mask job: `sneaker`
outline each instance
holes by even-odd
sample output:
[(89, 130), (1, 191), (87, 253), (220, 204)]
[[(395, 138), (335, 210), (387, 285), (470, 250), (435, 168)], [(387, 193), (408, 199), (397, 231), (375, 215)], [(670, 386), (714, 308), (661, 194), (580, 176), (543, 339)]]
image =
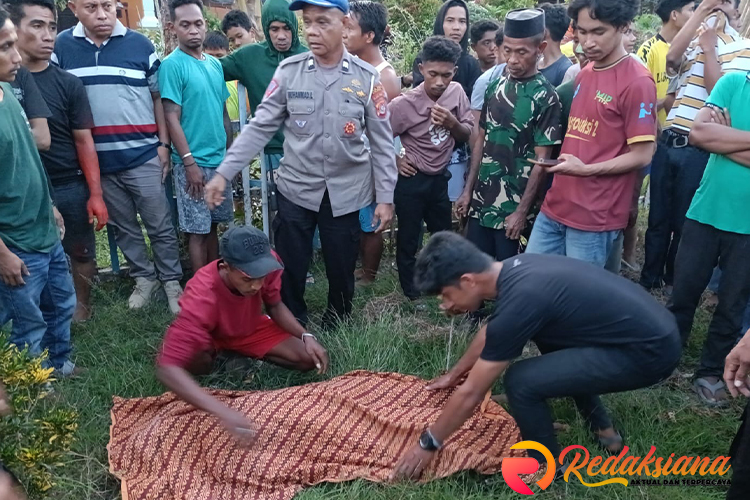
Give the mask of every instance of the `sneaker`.
[(179, 300), (183, 292), (182, 288), (178, 281), (169, 281), (164, 283), (164, 288), (167, 298), (170, 310), (175, 315), (179, 313), (181, 309), (179, 305)]
[(154, 291), (159, 287), (159, 281), (141, 277), (138, 278), (135, 278), (136, 284), (133, 292), (129, 298), (128, 305), (130, 309), (138, 309), (142, 308), (148, 304)]
[(56, 380), (65, 379), (69, 379), (76, 378), (86, 372), (84, 368), (76, 366), (72, 361), (68, 360), (64, 364), (61, 368), (55, 369), (52, 375)]

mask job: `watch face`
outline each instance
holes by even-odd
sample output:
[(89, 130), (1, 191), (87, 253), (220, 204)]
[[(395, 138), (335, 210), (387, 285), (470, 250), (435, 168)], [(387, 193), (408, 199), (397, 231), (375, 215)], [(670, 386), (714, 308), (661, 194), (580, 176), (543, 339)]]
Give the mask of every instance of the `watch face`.
[(431, 444), (429, 439), (426, 434), (427, 433), (423, 433), (420, 437), (419, 441), (420, 447), (426, 450), (429, 449), (430, 444)]
[(436, 451), (437, 449), (430, 436), (426, 431), (420, 436), (419, 443), (421, 448), (427, 451)]

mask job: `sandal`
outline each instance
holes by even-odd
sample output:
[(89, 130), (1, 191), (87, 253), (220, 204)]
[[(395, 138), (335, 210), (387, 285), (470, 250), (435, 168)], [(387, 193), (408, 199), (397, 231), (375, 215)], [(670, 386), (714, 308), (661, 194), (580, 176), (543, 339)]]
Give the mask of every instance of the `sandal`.
[[(697, 378), (693, 384), (693, 389), (704, 404), (710, 407), (714, 407), (714, 408), (726, 406), (729, 401), (728, 399), (720, 400), (716, 399), (716, 395), (721, 390), (727, 391), (724, 383), (720, 378), (716, 383), (712, 384), (706, 378)], [(708, 390), (714, 399), (709, 399), (704, 392), (703, 389)]]
[[(619, 455), (622, 451), (624, 447), (624, 441), (622, 436), (619, 431), (615, 431), (616, 433), (614, 436), (606, 437), (599, 436), (598, 434), (595, 434), (595, 438), (596, 438), (600, 447), (607, 453), (612, 456)], [(620, 449), (614, 451), (609, 448), (615, 445), (620, 445)]]

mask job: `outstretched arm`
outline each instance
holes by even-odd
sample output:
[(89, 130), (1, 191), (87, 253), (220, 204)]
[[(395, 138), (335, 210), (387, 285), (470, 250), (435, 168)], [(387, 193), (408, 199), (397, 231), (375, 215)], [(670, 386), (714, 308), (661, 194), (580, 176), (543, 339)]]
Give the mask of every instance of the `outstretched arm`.
[(198, 409), (206, 412), (218, 418), (227, 431), (231, 433), (239, 443), (245, 446), (253, 445), (257, 432), (256, 425), (241, 413), (229, 407), (211, 395), (201, 387), (185, 369), (178, 366), (166, 365), (157, 367), (157, 378), (164, 384), (166, 388), (173, 392), (181, 399)]
[[(443, 443), (470, 417), (495, 382), (509, 366), (509, 361), (491, 362), (480, 359), (476, 363), (469, 374), (468, 379), (451, 396), (436, 423), (427, 429), (438, 442)], [(435, 456), (435, 452), (424, 450), (419, 444), (415, 445), (401, 457), (391, 475), (391, 479), (418, 479), (422, 472), (429, 464)]]
[(486, 339), (486, 332), (487, 326), (483, 325), (469, 346), (464, 354), (448, 373), (442, 376), (432, 380), (426, 388), (428, 390), (433, 390), (444, 389), (456, 386), (461, 380), (472, 368), (478, 360), (485, 345)]

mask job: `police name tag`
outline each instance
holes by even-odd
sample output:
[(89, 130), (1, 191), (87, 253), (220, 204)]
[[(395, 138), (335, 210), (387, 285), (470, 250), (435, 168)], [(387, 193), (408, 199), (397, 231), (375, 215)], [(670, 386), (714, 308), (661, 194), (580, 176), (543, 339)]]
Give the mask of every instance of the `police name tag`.
[(289, 90), (287, 93), (287, 99), (290, 100), (295, 99), (299, 99), (314, 100), (314, 93), (311, 91), (302, 91)]

